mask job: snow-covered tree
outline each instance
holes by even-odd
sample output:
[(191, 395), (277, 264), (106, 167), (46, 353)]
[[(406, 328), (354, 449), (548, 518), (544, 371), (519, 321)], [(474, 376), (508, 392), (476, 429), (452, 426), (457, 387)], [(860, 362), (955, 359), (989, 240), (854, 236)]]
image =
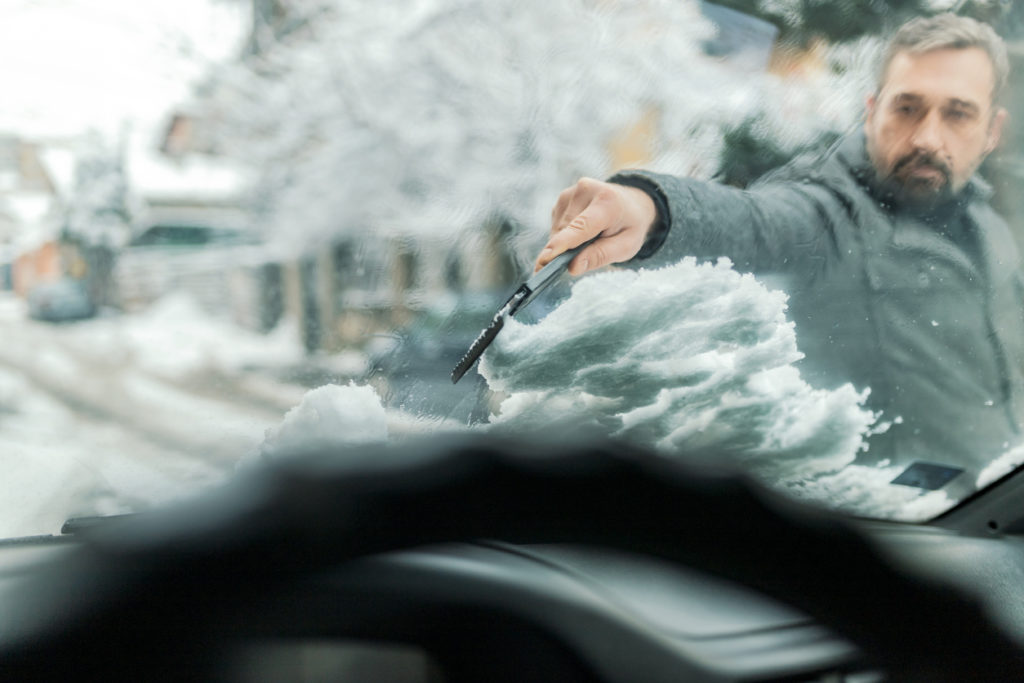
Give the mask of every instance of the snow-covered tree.
[(83, 138), (77, 149), (73, 183), (69, 195), (65, 198), (66, 208), (62, 240), (76, 249), (84, 272), (74, 274), (84, 280), (94, 303), (105, 306), (114, 302), (112, 277), (117, 250), (125, 244), (130, 234), (133, 202), (128, 178), (126, 173), (122, 146), (106, 139), (98, 133), (93, 132)]
[(701, 43), (715, 32), (695, 1), (600, 2), (596, 0), (422, 0), (380, 5), (322, 0), (295, 0), (287, 4), (290, 31), (262, 36), (259, 51), (217, 73), (207, 88), (229, 152), (258, 166), (263, 173), (258, 193), (270, 226), (291, 243), (312, 243), (345, 234), (443, 231), (452, 236), (494, 214), (541, 234), (557, 190), (581, 175), (603, 175), (612, 171), (610, 143), (646, 118), (653, 123), (644, 142), (654, 155), (648, 166), (709, 176), (716, 170), (723, 126), (738, 125), (755, 111), (786, 140), (806, 141), (826, 129), (843, 128), (859, 113), (842, 92), (829, 91), (828, 74), (817, 87), (794, 87), (775, 77), (738, 70), (703, 54)]
[(124, 153), (121, 145), (107, 140), (97, 133), (93, 132), (83, 138), (76, 151), (73, 187), (67, 201), (66, 233), (83, 242), (120, 246), (128, 233), (131, 216), (129, 181), (125, 172)]

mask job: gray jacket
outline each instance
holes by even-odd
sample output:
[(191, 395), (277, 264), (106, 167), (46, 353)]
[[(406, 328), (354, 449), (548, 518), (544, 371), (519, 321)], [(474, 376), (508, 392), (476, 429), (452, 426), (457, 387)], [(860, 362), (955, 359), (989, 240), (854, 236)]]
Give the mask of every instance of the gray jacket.
[(621, 174), (612, 180), (640, 186), (656, 197), (667, 231), (663, 243), (642, 264), (651, 265), (676, 261), (688, 254), (709, 259), (727, 255), (739, 270), (753, 272), (789, 293), (789, 315), (796, 325), (798, 346), (807, 356), (800, 364), (803, 377), (815, 387), (830, 388), (849, 381), (859, 389), (870, 387), (869, 408), (883, 411), (883, 419), (902, 418), (886, 434), (873, 437), (865, 460), (892, 459), (897, 464), (923, 460), (967, 468), (966, 479), (1019, 440), (1024, 405), (1024, 288), (1016, 246), (1006, 224), (987, 203), (990, 192), (982, 180), (973, 178), (958, 199), (926, 218), (894, 210), (875, 194), (862, 132), (844, 138), (823, 157), (795, 162), (744, 190), (690, 179), (638, 171)]

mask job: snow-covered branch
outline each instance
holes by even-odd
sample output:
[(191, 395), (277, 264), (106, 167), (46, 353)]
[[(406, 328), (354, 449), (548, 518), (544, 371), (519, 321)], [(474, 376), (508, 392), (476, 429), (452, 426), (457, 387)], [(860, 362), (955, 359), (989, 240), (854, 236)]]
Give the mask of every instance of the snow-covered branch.
[(308, 0), (292, 5), (292, 11), (317, 17), (257, 54), (219, 71), (211, 84), (213, 110), (228, 152), (262, 169), (258, 195), (264, 203), (269, 228), (292, 243), (314, 244), (344, 234), (428, 233), (453, 235), (497, 214), (540, 235), (557, 191), (580, 175), (604, 176), (615, 169), (611, 143), (646, 118), (655, 124), (643, 133), (651, 167), (708, 177), (716, 170), (723, 129), (759, 113), (798, 142), (849, 124), (858, 112), (824, 93), (831, 86), (827, 77), (795, 89), (774, 76), (738, 70), (704, 54), (702, 44), (716, 29), (701, 14), (699, 3), (670, 0), (607, 3), (594, 0), (421, 0), (394, 6)]

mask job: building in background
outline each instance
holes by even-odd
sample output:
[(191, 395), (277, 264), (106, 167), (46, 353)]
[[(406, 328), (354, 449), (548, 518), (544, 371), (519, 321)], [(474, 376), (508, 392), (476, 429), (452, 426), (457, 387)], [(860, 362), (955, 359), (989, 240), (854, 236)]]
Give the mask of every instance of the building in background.
[(25, 297), (36, 284), (54, 282), (75, 268), (73, 256), (63, 249), (59, 239), (63, 205), (62, 195), (68, 188), (72, 155), (69, 141), (38, 141), (24, 139), (20, 136), (0, 134), (0, 255), (3, 271), (0, 283)]

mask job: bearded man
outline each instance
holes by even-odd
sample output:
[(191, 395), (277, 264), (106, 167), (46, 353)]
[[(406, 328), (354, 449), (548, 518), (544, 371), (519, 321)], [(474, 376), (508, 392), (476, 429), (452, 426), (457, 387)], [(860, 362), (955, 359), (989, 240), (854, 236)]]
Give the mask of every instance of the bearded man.
[(538, 269), (562, 251), (599, 237), (573, 260), (569, 271), (574, 275), (615, 262), (637, 261), (646, 266), (676, 261), (687, 255), (708, 259), (728, 256), (739, 270), (753, 272), (778, 284), (789, 294), (789, 314), (795, 323), (803, 377), (814, 386), (828, 389), (850, 381), (858, 389), (870, 388), (867, 405), (893, 423), (890, 430), (872, 437), (861, 461), (901, 464), (924, 460), (967, 470), (959, 479), (971, 489), (981, 469), (1019, 442), (1024, 405), (1024, 292), (1015, 243), (1004, 221), (989, 207), (990, 188), (975, 174), (983, 159), (997, 146), (1007, 113), (997, 104), (1009, 72), (1005, 45), (988, 25), (947, 14), (913, 20), (897, 30), (884, 55), (875, 92), (867, 98), (863, 126), (816, 159), (795, 161), (743, 191), (709, 182), (642, 171), (621, 172), (605, 182), (585, 178), (561, 193), (552, 215), (551, 238), (537, 259)]

